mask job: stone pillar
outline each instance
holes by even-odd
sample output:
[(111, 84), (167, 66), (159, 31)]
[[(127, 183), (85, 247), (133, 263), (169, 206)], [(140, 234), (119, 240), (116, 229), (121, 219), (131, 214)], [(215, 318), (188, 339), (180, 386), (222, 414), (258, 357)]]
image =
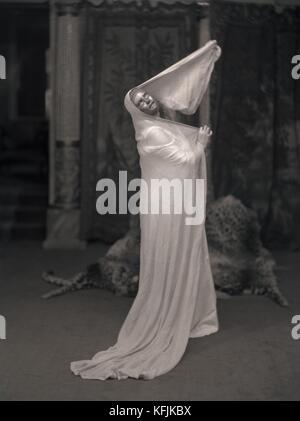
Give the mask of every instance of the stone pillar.
[(80, 48), (80, 20), (79, 16), (80, 0), (52, 0), (51, 7), (50, 28), (50, 74), (51, 97), (50, 126), (50, 151), (49, 206), (47, 214), (47, 237), (44, 243), (44, 248), (84, 248), (86, 242), (80, 241)]
[[(198, 22), (198, 46), (201, 47), (208, 41), (211, 39), (210, 34), (209, 7), (207, 3), (200, 4), (200, 10)], [(212, 175), (212, 149), (209, 143), (206, 149), (207, 169), (207, 202), (213, 201), (214, 197), (214, 193)], [(206, 125), (210, 126), (211, 123), (210, 118), (210, 91), (208, 86), (207, 91), (201, 103), (199, 113), (199, 119), (201, 126)], [(213, 135), (211, 141), (213, 143)]]

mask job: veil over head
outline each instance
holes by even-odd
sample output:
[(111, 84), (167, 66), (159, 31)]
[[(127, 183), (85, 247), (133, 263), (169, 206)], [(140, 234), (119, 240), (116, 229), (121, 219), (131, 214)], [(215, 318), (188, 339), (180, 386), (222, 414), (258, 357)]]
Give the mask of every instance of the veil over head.
[(125, 107), (131, 115), (135, 129), (136, 138), (137, 142), (141, 140), (143, 131), (150, 126), (156, 125), (166, 129), (171, 130), (177, 126), (188, 135), (198, 134), (198, 128), (154, 115), (147, 114), (140, 110), (132, 101), (129, 93), (134, 89), (145, 91), (159, 101), (159, 103), (169, 110), (178, 111), (187, 114), (194, 114), (199, 106), (208, 86), (215, 62), (219, 57), (221, 53), (221, 49), (215, 40), (210, 40), (203, 46), (163, 71), (127, 92), (124, 102)]

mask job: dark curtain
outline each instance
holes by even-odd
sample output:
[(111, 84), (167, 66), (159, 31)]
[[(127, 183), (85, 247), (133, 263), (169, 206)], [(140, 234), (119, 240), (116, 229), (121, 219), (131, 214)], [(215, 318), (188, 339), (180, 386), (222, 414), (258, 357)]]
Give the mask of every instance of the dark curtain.
[(299, 247), (300, 226), (300, 82), (291, 78), (291, 60), (293, 56), (300, 53), (300, 7), (281, 8), (251, 4), (221, 3), (214, 1), (211, 5), (211, 23), (212, 35), (222, 47), (223, 53), (217, 65), (213, 80), (212, 116), (215, 134), (213, 149), (213, 174), (215, 193), (217, 197), (232, 194), (238, 198), (247, 206), (257, 211), (262, 228), (262, 238), (266, 244)]
[(129, 215), (98, 215), (94, 204), (100, 194), (95, 190), (97, 181), (103, 178), (114, 179), (119, 186), (118, 175), (121, 170), (128, 170), (128, 182), (133, 178), (140, 177), (139, 161), (133, 127), (130, 116), (123, 105), (125, 94), (129, 89), (151, 77), (197, 48), (197, 16), (200, 9), (198, 5), (186, 6), (179, 4), (175, 6), (160, 5), (152, 8), (145, 2), (143, 6), (138, 7), (134, 4), (125, 6), (119, 5), (97, 8), (87, 7), (83, 16), (85, 36), (83, 42), (84, 47), (83, 80), (83, 145), (82, 158), (83, 162), (82, 175), (82, 236), (86, 239), (98, 238), (107, 242), (113, 242), (127, 231), (129, 222)]

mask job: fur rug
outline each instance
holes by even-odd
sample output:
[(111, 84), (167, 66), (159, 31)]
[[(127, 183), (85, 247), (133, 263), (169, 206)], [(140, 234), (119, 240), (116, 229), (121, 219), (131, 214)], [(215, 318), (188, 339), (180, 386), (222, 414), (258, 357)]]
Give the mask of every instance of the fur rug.
[[(263, 247), (260, 238), (260, 228), (255, 212), (247, 208), (237, 199), (232, 196), (226, 196), (210, 203), (207, 208), (206, 229), (209, 248), (211, 265), (217, 294), (237, 295), (246, 294), (266, 295), (280, 305), (286, 306), (287, 302), (278, 287), (274, 270), (276, 265), (271, 253)], [(43, 296), (49, 298), (68, 292), (88, 288), (102, 288), (107, 289), (118, 295), (135, 296), (138, 289), (140, 238), (139, 225), (139, 217), (131, 219), (130, 229), (124, 237), (118, 240), (111, 246), (106, 255), (80, 273), (69, 279), (58, 278), (52, 271), (45, 272), (42, 276), (45, 281), (58, 287)]]

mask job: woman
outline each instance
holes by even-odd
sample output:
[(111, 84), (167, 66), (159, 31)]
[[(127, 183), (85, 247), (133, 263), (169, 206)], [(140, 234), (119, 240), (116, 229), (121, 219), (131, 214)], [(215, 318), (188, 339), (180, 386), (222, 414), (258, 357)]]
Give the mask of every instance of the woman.
[[(108, 378), (124, 379), (129, 377), (139, 379), (152, 379), (169, 371), (179, 362), (186, 348), (188, 339), (208, 335), (218, 330), (218, 322), (216, 306), (216, 298), (209, 259), (204, 222), (196, 225), (188, 225), (184, 214), (166, 214), (140, 213), (141, 239), (139, 287), (137, 295), (119, 333), (116, 344), (106, 350), (99, 352), (91, 359), (71, 363), (71, 371), (83, 378), (104, 380)], [(215, 41), (209, 41), (206, 45), (126, 94), (125, 105), (133, 120), (143, 179), (150, 185), (151, 179), (206, 179), (206, 172), (204, 148), (211, 133), (207, 126), (201, 129), (161, 117), (158, 109), (163, 108), (166, 113), (178, 111), (188, 114), (195, 113), (207, 88), (214, 65), (220, 54), (220, 50)], [(140, 207), (148, 200), (141, 189)]]

